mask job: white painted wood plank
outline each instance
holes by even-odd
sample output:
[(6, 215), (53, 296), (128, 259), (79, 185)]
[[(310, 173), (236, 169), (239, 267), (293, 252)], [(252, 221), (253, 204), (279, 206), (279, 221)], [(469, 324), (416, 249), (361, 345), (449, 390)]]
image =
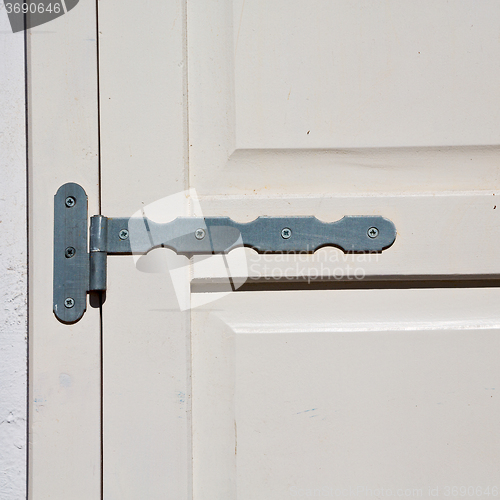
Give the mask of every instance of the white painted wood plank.
[(74, 325), (64, 325), (58, 322), (52, 312), (53, 215), (53, 197), (60, 185), (70, 181), (82, 184), (89, 197), (89, 213), (98, 213), (98, 148), (96, 27), (95, 4), (81, 1), (71, 12), (45, 25), (32, 29), (28, 34), (30, 206), (30, 421), (30, 497), (34, 500), (52, 498), (67, 498), (87, 500), (100, 498), (101, 474), (100, 455), (100, 344), (99, 310), (88, 307), (84, 318)]
[(193, 312), (193, 432), (194, 498), (282, 499), (307, 495), (306, 491), (326, 491), (323, 496), (335, 496), (335, 489), (351, 488), (361, 497), (370, 496), (366, 488), (390, 490), (423, 489), (417, 496), (428, 497), (428, 489), (438, 487), (441, 496), (446, 486), (474, 485), (484, 489), (498, 484), (498, 400), (496, 393), (500, 379), (496, 354), (500, 338), (499, 291), (495, 289), (444, 290), (421, 290), (246, 292), (234, 293)]
[[(193, 182), (200, 195), (253, 195), (283, 197), (291, 193), (304, 196), (361, 195), (382, 195), (387, 193), (408, 194), (420, 194), (453, 191), (491, 191), (500, 189), (500, 179), (498, 168), (499, 146), (447, 146), (443, 147), (432, 147), (333, 149), (324, 148), (312, 149), (237, 149), (220, 159), (217, 168), (212, 167), (206, 179), (197, 170), (204, 170), (202, 160), (193, 163)], [(192, 132), (194, 144), (198, 132)]]
[(0, 123), (0, 173), (2, 180), (0, 187), (1, 238), (0, 243), (0, 294), (2, 306), (0, 313), (0, 475), (0, 498), (26, 498), (27, 460), (27, 263), (26, 205), (27, 201), (25, 102), (25, 46), (23, 33), (12, 35), (5, 9), (0, 8)]
[[(189, 498), (191, 485), (190, 404), (190, 378), (189, 314), (180, 312), (172, 285), (167, 275), (139, 272), (130, 256), (108, 258), (108, 291), (103, 313), (104, 394), (104, 495), (106, 499), (134, 500), (138, 498), (183, 500)], [(129, 216), (151, 203), (186, 189), (187, 173), (185, 20), (184, 1), (157, 3), (153, 9), (128, 0), (99, 3), (102, 176), (102, 211), (107, 216)], [(180, 278), (188, 291), (188, 272), (185, 268)]]
[(305, 195), (329, 193), (418, 192), (498, 188), (498, 143), (499, 94), (494, 83), (499, 78), (499, 68), (490, 62), (500, 56), (498, 1), (477, 2), (467, 0), (454, 2), (426, 0), (417, 4), (411, 1), (319, 0), (304, 2), (248, 0), (192, 2), (188, 5), (190, 132), (190, 174), (193, 185), (203, 195), (256, 193), (285, 196), (291, 191)]
[[(239, 221), (251, 221), (260, 215), (281, 216), (313, 215), (321, 220), (331, 222), (341, 219), (345, 215), (381, 215), (393, 221), (397, 229), (397, 237), (394, 244), (380, 254), (362, 255), (347, 255), (335, 248), (322, 248), (312, 255), (260, 255), (252, 250), (246, 251), (244, 257), (235, 257), (234, 277), (242, 277), (241, 268), (249, 277), (258, 278), (273, 277), (279, 279), (299, 277), (314, 279), (320, 277), (333, 280), (344, 278), (360, 278), (377, 276), (396, 279), (404, 279), (409, 276), (422, 277), (462, 275), (492, 277), (499, 274), (500, 267), (495, 255), (500, 242), (498, 192), (470, 193), (460, 192), (422, 195), (339, 196), (308, 197), (292, 196), (280, 199), (272, 197), (251, 196), (221, 196), (201, 198), (200, 203), (204, 214), (211, 215), (229, 216)], [(213, 278), (218, 280), (222, 275), (218, 269), (212, 269), (193, 267), (193, 279)]]
[[(188, 5), (190, 181), (200, 197), (203, 215), (224, 215), (240, 221), (250, 221), (261, 215), (314, 215), (323, 221), (335, 221), (346, 215), (382, 215), (394, 221), (399, 234), (394, 245), (377, 257), (345, 256), (336, 250), (321, 249), (315, 256), (259, 256), (247, 250), (247, 274), (253, 277), (345, 277), (349, 275), (395, 277), (453, 275), (497, 275), (499, 270), (492, 250), (498, 246), (496, 195), (500, 189), (498, 139), (495, 135), (496, 111), (490, 107), (500, 96), (489, 82), (498, 72), (481, 54), (500, 52), (500, 42), (494, 34), (500, 18), (490, 19), (498, 4), (492, 1), (479, 4), (466, 0), (450, 5), (444, 1), (420, 3), (417, 10), (412, 2), (317, 1), (267, 5), (257, 0), (247, 2), (229, 1), (194, 3)], [(226, 279), (220, 270), (194, 267), (194, 279)]]
[(232, 24), (234, 55), (237, 147), (251, 148), (258, 144), (262, 147), (320, 148), (324, 146), (363, 147), (498, 144), (500, 137), (496, 124), (500, 116), (491, 106), (497, 107), (499, 102), (494, 81), (499, 75), (499, 69), (490, 64), (500, 53), (498, 37), (500, 6), (495, 0), (478, 4), (472, 0), (461, 0), (450, 4), (444, 0), (425, 0), (416, 4), (410, 0), (373, 1), (315, 0), (305, 3), (280, 0), (270, 5), (264, 0), (235, 0), (232, 4)]

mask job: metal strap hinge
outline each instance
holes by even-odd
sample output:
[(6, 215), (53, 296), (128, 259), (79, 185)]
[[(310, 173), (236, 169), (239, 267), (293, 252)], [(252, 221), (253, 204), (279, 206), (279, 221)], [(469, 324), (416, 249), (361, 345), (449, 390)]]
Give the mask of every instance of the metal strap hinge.
[(179, 217), (168, 223), (157, 223), (145, 218), (110, 218), (100, 215), (90, 217), (90, 232), (88, 229), (87, 196), (83, 188), (76, 183), (67, 183), (60, 187), (55, 196), (54, 217), (54, 267), (53, 306), (56, 317), (67, 324), (78, 321), (86, 311), (87, 292), (106, 291), (107, 255), (144, 254), (154, 248), (161, 247), (172, 249), (178, 254), (190, 257), (196, 255), (222, 254), (243, 246), (250, 247), (260, 253), (313, 253), (323, 246), (334, 246), (347, 253), (378, 253), (390, 247), (396, 239), (396, 228), (391, 221), (381, 216), (346, 216), (335, 222), (325, 223), (312, 216), (282, 217), (260, 217), (249, 223), (238, 223), (227, 217)]

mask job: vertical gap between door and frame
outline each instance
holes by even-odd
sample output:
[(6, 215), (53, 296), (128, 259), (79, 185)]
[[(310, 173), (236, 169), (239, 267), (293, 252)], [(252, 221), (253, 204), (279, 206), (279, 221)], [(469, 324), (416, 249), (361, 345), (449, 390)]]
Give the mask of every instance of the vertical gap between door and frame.
[[(96, 0), (95, 6), (96, 18), (95, 24), (96, 28), (96, 70), (97, 110), (97, 128), (98, 182), (98, 205), (99, 215), (102, 215), (102, 187), (101, 164), (101, 112), (100, 89), (100, 56), (99, 33), (99, 0)], [(103, 292), (98, 292), (99, 315), (100, 368), (100, 498), (103, 500), (104, 496), (104, 438), (103, 425), (104, 421), (103, 396), (104, 393), (103, 366)]]
[(29, 247), (30, 241), (29, 234), (30, 230), (29, 217), (30, 204), (29, 177), (29, 113), (28, 104), (29, 100), (28, 69), (28, 35), (26, 27), (27, 23), (27, 15), (23, 14), (24, 26), (24, 32), (23, 36), (24, 40), (24, 78), (25, 86), (24, 90), (25, 108), (25, 147), (26, 189), (25, 193), (26, 199), (26, 211), (25, 215), (26, 219), (26, 466), (25, 470), (26, 476), (26, 499), (29, 499), (29, 485), (30, 487), (29, 476), (30, 471), (29, 462), (30, 458), (29, 445), (30, 419), (30, 386), (29, 382), (30, 376), (30, 354), (29, 350), (30, 340), (30, 323), (29, 319), (30, 311), (30, 303), (29, 299), (30, 295), (29, 285), (30, 281), (30, 269), (29, 262), (30, 256)]

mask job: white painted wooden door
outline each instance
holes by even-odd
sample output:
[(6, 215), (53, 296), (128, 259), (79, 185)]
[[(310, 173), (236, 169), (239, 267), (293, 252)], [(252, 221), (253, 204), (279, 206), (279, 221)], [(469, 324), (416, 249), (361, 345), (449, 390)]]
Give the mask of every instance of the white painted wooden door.
[(498, 289), (331, 290), (234, 293), (192, 315), (193, 375), (193, 481), (195, 498), (286, 499), (297, 497), (344, 498), (498, 496), (498, 385), (500, 377), (497, 360), (500, 337), (498, 322)]
[[(167, 250), (154, 251), (140, 262), (126, 256), (108, 258), (108, 290), (102, 313), (100, 345), (95, 312), (89, 310), (80, 324), (58, 329), (87, 342), (91, 356), (75, 363), (80, 371), (93, 373), (102, 346), (102, 477), (100, 471), (100, 435), (72, 410), (86, 444), (88, 494), (71, 498), (97, 498), (101, 486), (104, 499), (281, 499), (298, 496), (348, 497), (413, 496), (497, 496), (499, 487), (498, 368), (496, 363), (500, 323), (496, 279), (500, 268), (495, 254), (500, 242), (496, 201), (499, 185), (499, 108), (500, 4), (496, 1), (397, 1), (297, 0), (173, 1), (154, 5), (106, 0), (97, 3), (99, 117), (100, 211), (108, 217), (130, 216), (141, 209), (158, 220), (173, 219), (172, 213), (156, 210), (164, 198), (195, 188), (200, 205), (181, 202), (179, 212), (229, 216), (247, 222), (261, 215), (312, 215), (329, 222), (347, 215), (382, 215), (394, 221), (398, 232), (395, 244), (378, 256), (346, 256), (328, 247), (311, 256), (260, 256), (246, 249), (246, 265), (231, 274), (233, 278), (254, 278), (243, 290), (227, 294), (227, 269), (178, 261), (173, 279)], [(46, 498), (39, 491), (58, 491), (55, 482), (33, 473), (34, 498)], [(35, 473), (44, 454), (56, 453), (33, 431)], [(92, 406), (86, 408), (95, 424), (101, 390), (91, 378)], [(178, 298), (187, 295), (194, 307), (180, 312)], [(97, 203), (94, 181), (85, 186), (93, 203)], [(39, 419), (47, 436), (55, 436), (46, 420)], [(66, 446), (70, 457), (77, 447)]]

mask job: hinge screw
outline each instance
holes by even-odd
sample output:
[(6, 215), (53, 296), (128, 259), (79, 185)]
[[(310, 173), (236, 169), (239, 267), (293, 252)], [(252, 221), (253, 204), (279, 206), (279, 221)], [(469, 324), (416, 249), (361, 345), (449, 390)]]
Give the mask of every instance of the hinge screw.
[(290, 228), (289, 228), (286, 227), (281, 230), (281, 235), (283, 239), (288, 239), (291, 237), (292, 233), (292, 232)]
[(75, 255), (76, 251), (74, 247), (67, 247), (65, 250), (65, 257), (67, 258), (71, 258)]
[(196, 239), (201, 240), (205, 237), (205, 230), (201, 228), (197, 228), (194, 234)]
[(65, 203), (66, 207), (70, 208), (76, 205), (76, 200), (74, 197), (70, 196), (69, 196), (65, 199)]
[(129, 236), (129, 231), (125, 229), (121, 229), (119, 233), (119, 238), (122, 240), (126, 240)]
[(64, 304), (66, 308), (72, 308), (75, 304), (75, 302), (73, 298), (69, 297), (65, 299)]
[(367, 234), (370, 238), (374, 239), (375, 238), (379, 235), (379, 231), (378, 228), (374, 227), (372, 227), (368, 229)]

